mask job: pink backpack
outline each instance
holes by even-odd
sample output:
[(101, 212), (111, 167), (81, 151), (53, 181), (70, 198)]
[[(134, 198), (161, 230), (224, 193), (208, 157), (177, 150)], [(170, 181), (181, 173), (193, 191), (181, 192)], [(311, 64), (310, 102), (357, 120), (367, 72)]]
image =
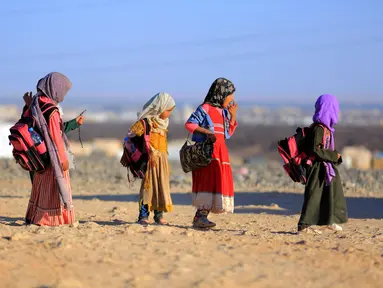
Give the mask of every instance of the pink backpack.
[(142, 121), (144, 128), (144, 132), (142, 136), (138, 136), (130, 134), (124, 139), (124, 144), (123, 155), (120, 162), (124, 167), (128, 168), (135, 178), (143, 179), (146, 173), (148, 161), (149, 161), (150, 147), (150, 126), (146, 118), (140, 121)]
[(305, 185), (307, 181), (306, 176), (306, 172), (305, 165), (311, 166), (312, 162), (316, 158), (312, 156), (310, 157), (303, 151), (301, 151), (300, 143), (302, 142), (310, 130), (317, 126), (323, 127), (325, 133), (322, 142), (324, 144), (329, 132), (329, 130), (323, 125), (317, 123), (313, 123), (310, 127), (298, 128), (297, 129), (295, 134), (282, 140), (278, 141), (278, 151), (283, 160), (284, 164), (283, 167), (288, 176), (295, 182)]
[[(15, 125), (10, 128), (10, 132), (9, 139), (10, 143), (13, 147), (13, 156), (16, 161), (24, 170), (36, 172), (41, 172), (45, 171), (49, 164), (49, 156), (46, 145), (37, 128), (35, 120), (32, 116), (30, 109), (26, 109), (21, 118)], [(52, 102), (44, 102), (39, 99), (39, 103), (44, 116), (48, 124), (50, 117), (54, 111), (59, 110)]]

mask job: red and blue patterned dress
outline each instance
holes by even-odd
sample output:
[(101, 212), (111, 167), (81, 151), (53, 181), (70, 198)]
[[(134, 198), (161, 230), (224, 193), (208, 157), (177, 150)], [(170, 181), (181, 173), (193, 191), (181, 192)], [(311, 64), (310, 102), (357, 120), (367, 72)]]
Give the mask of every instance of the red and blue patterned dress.
[[(196, 170), (192, 172), (193, 184), (192, 188), (193, 196), (193, 205), (199, 210), (207, 210), (213, 213), (223, 213), (228, 212), (232, 213), (234, 209), (234, 187), (229, 155), (225, 140), (225, 119), (223, 109), (211, 106), (210, 104), (205, 104), (201, 106), (211, 118), (214, 128), (214, 133), (216, 137), (216, 141), (214, 145), (214, 149), (212, 162), (206, 167)], [(237, 126), (237, 123), (229, 123), (227, 133), (232, 136)], [(193, 123), (187, 123), (186, 128), (192, 133), (199, 126)]]

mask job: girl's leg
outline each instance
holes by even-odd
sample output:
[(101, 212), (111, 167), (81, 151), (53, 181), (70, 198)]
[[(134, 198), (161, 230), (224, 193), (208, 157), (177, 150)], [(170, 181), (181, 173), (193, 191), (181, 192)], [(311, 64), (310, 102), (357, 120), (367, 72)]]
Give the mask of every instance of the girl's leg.
[(138, 223), (143, 224), (149, 224), (149, 216), (150, 214), (148, 205), (143, 204), (143, 203), (142, 199), (140, 202), (139, 211)]
[(215, 227), (216, 225), (215, 223), (208, 220), (208, 216), (210, 211), (205, 209), (198, 209), (194, 217), (193, 223), (193, 227), (198, 228), (208, 228)]
[(162, 211), (155, 210), (154, 213), (154, 220), (157, 224), (164, 225), (168, 225), (168, 223), (164, 218), (163, 214), (165, 213)]

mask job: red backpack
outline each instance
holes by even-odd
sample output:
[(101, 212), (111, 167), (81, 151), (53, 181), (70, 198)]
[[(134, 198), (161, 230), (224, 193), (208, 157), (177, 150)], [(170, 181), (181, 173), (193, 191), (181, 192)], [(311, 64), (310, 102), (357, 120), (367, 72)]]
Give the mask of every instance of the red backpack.
[(125, 167), (129, 169), (135, 178), (143, 179), (145, 176), (149, 159), (150, 149), (150, 126), (146, 118), (141, 120), (144, 127), (144, 132), (142, 136), (137, 136), (129, 132), (128, 135), (124, 140), (123, 153), (120, 163)]
[(278, 151), (284, 162), (283, 168), (289, 176), (294, 182), (298, 182), (305, 185), (307, 181), (306, 176), (306, 172), (305, 165), (311, 165), (313, 160), (315, 160), (315, 156), (309, 156), (302, 150), (301, 144), (308, 132), (312, 130), (314, 127), (319, 126), (323, 128), (325, 132), (322, 142), (323, 146), (327, 138), (329, 132), (328, 128), (321, 124), (317, 123), (313, 123), (310, 127), (297, 128), (296, 133), (294, 135), (279, 141), (278, 142)]
[[(29, 171), (40, 172), (44, 172), (49, 164), (49, 156), (46, 145), (40, 132), (36, 125), (36, 121), (32, 116), (31, 109), (24, 107), (24, 111), (19, 121), (14, 126), (10, 128), (10, 135), (8, 136), (10, 143), (13, 147), (13, 156), (18, 164), (25, 170)], [(58, 111), (58, 108), (52, 103), (50, 101), (46, 102), (39, 98), (39, 104), (46, 121), (48, 123), (50, 117), (54, 111)], [(33, 132), (29, 132), (32, 127)]]

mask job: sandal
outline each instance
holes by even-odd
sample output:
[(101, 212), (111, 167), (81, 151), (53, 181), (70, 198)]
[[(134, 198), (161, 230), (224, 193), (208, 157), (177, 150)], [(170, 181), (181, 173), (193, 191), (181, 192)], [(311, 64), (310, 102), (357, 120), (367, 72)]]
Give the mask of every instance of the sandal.
[(312, 234), (321, 235), (322, 233), (322, 232), (309, 226), (307, 227), (302, 228), (304, 229), (298, 230), (299, 235), (300, 234), (303, 233)]
[(216, 223), (210, 221), (206, 218), (205, 217), (201, 217), (199, 218), (195, 218), (193, 222), (193, 227), (196, 228), (211, 228), (216, 226)]
[(333, 223), (332, 225), (328, 225), (327, 228), (334, 231), (343, 231), (343, 229), (340, 225)]
[(155, 221), (157, 225), (166, 225), (166, 226), (170, 224), (163, 218), (159, 218), (161, 219), (156, 219)]
[(147, 218), (143, 218), (139, 220), (138, 221), (137, 223), (141, 225), (146, 226), (151, 224), (149, 220)]

